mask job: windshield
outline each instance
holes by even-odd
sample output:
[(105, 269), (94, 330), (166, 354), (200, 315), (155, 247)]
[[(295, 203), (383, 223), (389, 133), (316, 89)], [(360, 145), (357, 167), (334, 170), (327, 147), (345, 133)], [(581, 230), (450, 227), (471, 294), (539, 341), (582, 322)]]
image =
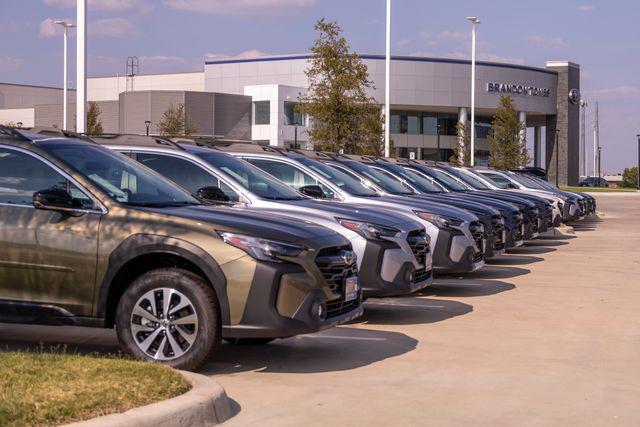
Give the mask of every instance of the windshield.
[(510, 181), (506, 178), (496, 173), (480, 172), (481, 175), (486, 179), (498, 187), (502, 189), (510, 189), (509, 185)]
[(433, 174), (436, 179), (444, 184), (448, 188), (453, 191), (460, 192), (466, 191), (469, 189), (453, 177), (445, 172), (439, 169), (434, 168), (430, 168), (430, 170)]
[(227, 174), (239, 184), (257, 196), (263, 198), (273, 200), (297, 200), (305, 198), (302, 195), (284, 183), (279, 181), (257, 167), (245, 161), (225, 153), (212, 151), (208, 152), (199, 152), (195, 154), (213, 166), (221, 170)]
[(474, 176), (464, 172), (465, 171), (460, 171), (454, 168), (450, 168), (452, 169), (447, 169), (448, 172), (461, 180), (473, 188), (479, 190), (490, 190), (490, 187), (485, 184), (478, 179)]
[(395, 195), (405, 195), (416, 194), (411, 190), (406, 188), (399, 182), (387, 176), (381, 172), (369, 166), (353, 161), (350, 161), (341, 163), (351, 168), (364, 177), (372, 181), (376, 185), (386, 192)]
[(553, 190), (557, 190), (559, 189), (552, 184), (539, 177), (533, 176), (529, 176), (529, 178), (533, 180), (539, 184), (540, 185), (547, 189)]
[(380, 166), (398, 177), (404, 179), (407, 183), (415, 188), (422, 193), (443, 193), (442, 189), (425, 178), (406, 168), (392, 164), (384, 164)]
[(376, 192), (364, 186), (360, 182), (341, 171), (314, 160), (302, 156), (300, 157), (295, 157), (295, 159), (332, 183), (347, 193), (351, 195), (363, 197), (368, 197), (377, 196)]
[(74, 143), (63, 144), (59, 142), (42, 142), (38, 144), (41, 148), (62, 161), (90, 180), (112, 199), (125, 205), (134, 206), (157, 207), (195, 205), (200, 203), (185, 191), (171, 182), (133, 160), (125, 156), (112, 151), (104, 147)]
[(509, 176), (512, 179), (516, 181), (522, 185), (527, 188), (538, 189), (544, 189), (544, 187), (534, 181), (529, 179), (525, 176), (521, 175), (517, 173), (510, 173)]

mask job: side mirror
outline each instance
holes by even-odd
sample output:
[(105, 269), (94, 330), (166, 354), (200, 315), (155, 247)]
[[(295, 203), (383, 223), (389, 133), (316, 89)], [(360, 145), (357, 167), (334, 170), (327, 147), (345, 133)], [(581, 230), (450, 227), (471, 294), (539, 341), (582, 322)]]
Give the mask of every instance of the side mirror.
[(510, 189), (519, 189), (519, 187), (517, 185), (510, 182), (510, 183), (507, 184), (507, 187)]
[(230, 202), (230, 198), (218, 187), (214, 186), (204, 187), (199, 189), (196, 194), (198, 198), (207, 201), (219, 203), (226, 203)]
[(314, 198), (325, 198), (325, 196), (324, 192), (320, 186), (316, 185), (308, 185), (299, 188), (299, 192), (307, 196)]
[(73, 216), (79, 216), (84, 213), (79, 210), (83, 207), (79, 200), (75, 199), (65, 190), (57, 188), (51, 188), (35, 192), (33, 196), (33, 204), (36, 209), (49, 210), (63, 212)]

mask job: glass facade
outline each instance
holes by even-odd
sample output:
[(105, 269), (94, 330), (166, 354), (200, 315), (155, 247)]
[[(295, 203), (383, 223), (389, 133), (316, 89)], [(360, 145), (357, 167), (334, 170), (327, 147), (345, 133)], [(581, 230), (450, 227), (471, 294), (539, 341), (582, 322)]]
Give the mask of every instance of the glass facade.
[[(447, 136), (457, 136), (457, 131), (458, 115), (453, 113), (438, 113), (424, 112), (402, 111), (392, 110), (390, 121), (390, 132), (397, 134), (424, 135), (437, 135), (439, 129), (440, 135)], [(477, 138), (482, 139), (486, 139), (491, 133), (491, 126), (492, 118), (477, 116), (475, 129)]]
[(284, 125), (303, 125), (303, 118), (301, 114), (294, 109), (298, 103), (294, 102), (286, 101), (284, 103)]
[(254, 104), (254, 125), (270, 125), (270, 101), (256, 101), (252, 104)]

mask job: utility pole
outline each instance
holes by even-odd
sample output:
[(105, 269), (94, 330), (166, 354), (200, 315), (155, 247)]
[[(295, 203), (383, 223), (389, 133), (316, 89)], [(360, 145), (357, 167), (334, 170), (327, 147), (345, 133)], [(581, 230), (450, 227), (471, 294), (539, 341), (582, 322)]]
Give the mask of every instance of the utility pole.
[(600, 148), (599, 141), (599, 121), (598, 102), (596, 102), (595, 109), (594, 133), (594, 166), (593, 170), (594, 176), (598, 170), (598, 166), (599, 146)]
[(385, 118), (384, 151), (385, 157), (390, 157), (390, 68), (391, 58), (390, 54), (391, 50), (391, 0), (386, 0), (386, 45), (385, 68), (385, 110), (384, 114)]
[(76, 132), (81, 133), (86, 132), (86, 110), (87, 92), (86, 69), (87, 62), (86, 57), (87, 50), (86, 41), (87, 43), (86, 12), (87, 0), (77, 0), (76, 21), (77, 28), (76, 35), (77, 55), (76, 62), (76, 87)]
[(68, 33), (69, 29), (76, 26), (72, 24), (63, 20), (55, 20), (54, 23), (62, 26), (64, 30), (63, 43), (64, 44), (63, 51), (63, 122), (62, 129), (66, 131), (68, 127), (67, 114), (68, 92), (67, 88), (68, 84), (68, 79), (67, 75), (68, 71), (67, 61), (68, 39)]
[(580, 177), (588, 175), (586, 163), (586, 108), (589, 103), (585, 100), (580, 100), (581, 114), (581, 124), (580, 147)]
[(481, 22), (476, 16), (468, 17), (466, 18), (472, 23), (472, 49), (471, 72), (471, 123), (470, 146), (470, 166), (475, 166), (475, 92), (476, 52), (476, 26)]

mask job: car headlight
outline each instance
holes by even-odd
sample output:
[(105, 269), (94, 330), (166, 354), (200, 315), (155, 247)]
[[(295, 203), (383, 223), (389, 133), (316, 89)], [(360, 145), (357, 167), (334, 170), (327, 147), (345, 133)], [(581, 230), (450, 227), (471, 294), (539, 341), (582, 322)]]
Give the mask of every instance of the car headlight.
[(422, 219), (428, 221), (439, 228), (445, 229), (449, 229), (461, 226), (463, 221), (457, 218), (434, 214), (422, 211), (413, 211), (417, 216)]
[(257, 260), (275, 262), (282, 262), (279, 257), (297, 257), (305, 248), (298, 245), (264, 239), (256, 237), (233, 233), (228, 232), (218, 231), (218, 233), (224, 242), (244, 251)]
[(341, 218), (335, 218), (344, 227), (357, 233), (361, 236), (368, 240), (383, 240), (382, 237), (395, 237), (400, 231), (399, 229), (372, 223), (364, 222)]

